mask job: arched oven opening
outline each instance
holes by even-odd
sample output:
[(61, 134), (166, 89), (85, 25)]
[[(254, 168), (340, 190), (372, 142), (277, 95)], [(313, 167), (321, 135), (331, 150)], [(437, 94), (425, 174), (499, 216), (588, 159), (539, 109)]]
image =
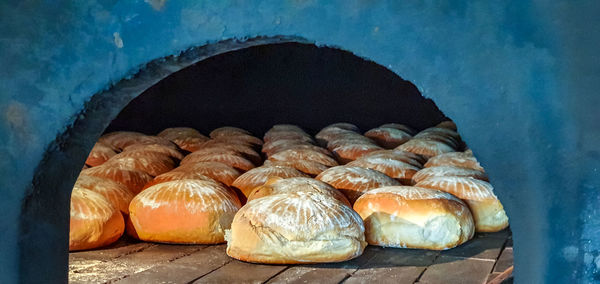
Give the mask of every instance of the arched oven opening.
[[(358, 127), (358, 135), (387, 123), (400, 123), (414, 130), (413, 135), (449, 120), (431, 100), (422, 97), (416, 86), (383, 67), (342, 50), (287, 40), (275, 43), (258, 39), (258, 44), (211, 56), (179, 71), (169, 73), (169, 68), (158, 68), (160, 61), (137, 77), (148, 77), (151, 87), (121, 85), (104, 95), (104, 100), (114, 100), (107, 108), (89, 103), (95, 121), (80, 119), (73, 131), (81, 130), (79, 141), (68, 138), (57, 143), (60, 151), (74, 145), (78, 150), (61, 158), (83, 161), (99, 134), (109, 135), (116, 131), (134, 131), (153, 136), (169, 127), (190, 127), (207, 136), (212, 130), (225, 126), (239, 127), (260, 138), (276, 124), (295, 124), (312, 137), (332, 123), (347, 122)], [(140, 241), (125, 233), (117, 241), (102, 247), (71, 252), (69, 256), (69, 280), (76, 283), (89, 281), (100, 282), (118, 281), (131, 283), (168, 281), (192, 283), (228, 281), (274, 282), (294, 280), (338, 283), (368, 282), (395, 279), (400, 283), (428, 282), (435, 283), (452, 283), (463, 280), (481, 283), (495, 278), (512, 266), (512, 235), (509, 228), (492, 233), (478, 232), (457, 247), (445, 250), (430, 250), (386, 247), (369, 245), (361, 255), (351, 260), (329, 264), (283, 265), (250, 264), (228, 257), (225, 253), (226, 245), (182, 245)], [(468, 151), (468, 141), (463, 141), (452, 149), (457, 152)], [(76, 178), (79, 173), (74, 170), (63, 174)], [(123, 109), (115, 107), (134, 97)], [(59, 203), (63, 215), (69, 204)], [(331, 155), (343, 164), (339, 156)], [(326, 143), (320, 145), (324, 149), (328, 148)], [(130, 95), (143, 91), (139, 96)], [(232, 50), (231, 45), (222, 48)]]

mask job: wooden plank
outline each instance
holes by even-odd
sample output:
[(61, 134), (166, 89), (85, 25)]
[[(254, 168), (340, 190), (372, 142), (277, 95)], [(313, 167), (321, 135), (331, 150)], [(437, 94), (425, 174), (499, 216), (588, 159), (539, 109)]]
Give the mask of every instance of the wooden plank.
[(122, 238), (115, 243), (115, 244), (101, 249), (84, 251), (74, 252), (69, 253), (69, 272), (77, 271), (97, 265), (110, 260), (143, 250), (156, 245), (156, 244), (141, 242), (126, 238)]
[(100, 264), (70, 273), (69, 277), (69, 281), (75, 283), (87, 283), (92, 282), (96, 283), (101, 282), (115, 281), (136, 273), (149, 269), (160, 264), (165, 263), (190, 254), (203, 248), (206, 246), (190, 245), (167, 245), (164, 244), (151, 247), (139, 252), (126, 255), (113, 260), (100, 263)]
[[(502, 273), (499, 272), (494, 272), (488, 276), (488, 278), (485, 283), (487, 283), (492, 280), (494, 279)], [(506, 279), (501, 283), (504, 284), (513, 284), (514, 280), (514, 278), (512, 276), (507, 279)]]
[(345, 262), (321, 264), (307, 265), (292, 266), (269, 281), (268, 283), (313, 283), (317, 282), (322, 284), (331, 283), (338, 283), (348, 277), (360, 267), (364, 265), (379, 252), (378, 248), (369, 246), (365, 250), (362, 255), (354, 259)]
[(342, 283), (348, 284), (369, 283), (380, 283), (413, 284), (426, 267), (408, 266), (398, 266), (396, 267), (377, 267), (366, 269), (362, 269), (357, 271), (349, 278)]
[(205, 248), (186, 256), (180, 258), (168, 263), (159, 265), (127, 277), (117, 282), (119, 283), (189, 283), (215, 270), (233, 260), (225, 254), (226, 245), (218, 245)]
[(493, 272), (502, 272), (504, 271), (514, 264), (513, 253), (513, 248), (511, 247), (506, 247), (502, 252), (500, 256), (495, 265)]
[(231, 262), (195, 281), (192, 283), (263, 283), (287, 268), (285, 265), (267, 265), (247, 263), (236, 260), (232, 260)]
[(460, 284), (481, 284), (485, 282), (493, 267), (495, 261), (480, 259), (474, 259), (452, 256), (442, 255), (435, 260), (435, 263), (428, 267), (420, 278), (418, 283), (437, 284), (451, 284), (455, 283)]
[(442, 252), (442, 255), (451, 256), (482, 259), (496, 260), (500, 254), (500, 251), (506, 239), (497, 238), (493, 238), (477, 237), (460, 246), (452, 249), (447, 250)]
[(436, 251), (409, 249), (403, 249), (385, 248), (379, 252), (368, 262), (343, 283), (413, 283), (428, 265), (432, 264), (435, 259), (440, 253)]

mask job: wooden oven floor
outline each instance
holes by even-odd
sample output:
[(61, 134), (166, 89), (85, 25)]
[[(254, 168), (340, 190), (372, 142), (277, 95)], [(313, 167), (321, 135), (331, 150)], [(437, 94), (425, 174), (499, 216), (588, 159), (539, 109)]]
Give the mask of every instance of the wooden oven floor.
[(512, 238), (509, 229), (498, 233), (478, 234), (474, 239), (459, 247), (442, 252), (421, 250), (383, 248), (368, 246), (362, 256), (353, 260), (341, 263), (314, 265), (265, 265), (246, 263), (232, 259), (225, 254), (225, 245), (172, 245), (136, 242), (124, 238), (107, 249), (69, 253), (69, 280), (73, 283), (240, 283), (371, 283), (475, 283), (480, 284), (488, 281), (513, 264)]

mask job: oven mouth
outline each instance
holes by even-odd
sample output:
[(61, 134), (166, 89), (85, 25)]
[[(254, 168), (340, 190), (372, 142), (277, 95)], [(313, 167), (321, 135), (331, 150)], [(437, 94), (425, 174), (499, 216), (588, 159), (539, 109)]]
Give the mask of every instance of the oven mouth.
[[(133, 130), (153, 135), (166, 127), (184, 126), (193, 127), (206, 134), (212, 129), (228, 125), (244, 128), (260, 136), (272, 125), (278, 123), (298, 124), (312, 135), (327, 124), (343, 121), (356, 123), (363, 131), (388, 122), (405, 123), (419, 131), (447, 119), (432, 101), (422, 97), (416, 86), (383, 67), (342, 50), (328, 47), (319, 47), (305, 40), (291, 37), (252, 38), (247, 41), (226, 41), (199, 48), (194, 48), (180, 54), (151, 62), (131, 78), (120, 82), (108, 90), (92, 97), (73, 125), (54, 142), (37, 170), (31, 191), (23, 205), (25, 214), (21, 223), (24, 240), (39, 239), (44, 233), (36, 222), (43, 219), (45, 224), (67, 230), (57, 233), (64, 242), (68, 228), (68, 205), (70, 190), (81, 166), (59, 167), (67, 164), (82, 165), (89, 151), (101, 133), (123, 130)], [(502, 266), (497, 263), (504, 253), (512, 252), (512, 239), (509, 230), (496, 234), (481, 234), (474, 245), (463, 250), (449, 251), (432, 256), (429, 268), (437, 260), (442, 265), (466, 259), (471, 262), (486, 261), (481, 270), (489, 269), (485, 277), (499, 273)], [(36, 255), (39, 247), (25, 245), (20, 259), (29, 263), (21, 267), (32, 269), (31, 255)], [(371, 268), (398, 267), (404, 265), (399, 262), (381, 260), (386, 257), (393, 259), (393, 255), (379, 256)], [(63, 264), (66, 268), (66, 242), (50, 248), (41, 248), (63, 256)], [(167, 261), (178, 260), (199, 252), (188, 246), (182, 256)], [(264, 60), (270, 56), (273, 66), (259, 65), (247, 59)], [(242, 78), (244, 71), (253, 74), (268, 73), (272, 75)], [(276, 75), (289, 86), (277, 86), (274, 79)], [(291, 66), (303, 74), (281, 72)], [(56, 200), (56, 209), (48, 210), (48, 200)], [(409, 251), (406, 258), (419, 257), (417, 252)], [(273, 274), (272, 278), (286, 271), (289, 267)], [(205, 93), (198, 93), (199, 86), (204, 86)], [(50, 185), (56, 190), (40, 190)], [(129, 254), (143, 253), (148, 247)], [(193, 74), (207, 74), (202, 79)], [(184, 114), (194, 113), (192, 120)], [(293, 90), (293, 86), (301, 86), (301, 90)], [(367, 80), (359, 74), (369, 74)], [(276, 96), (282, 92), (289, 96)], [(330, 80), (321, 76), (328, 74)], [(53, 270), (49, 275), (58, 275)], [(319, 266), (308, 266), (313, 270)], [(422, 270), (418, 279), (425, 274)], [(308, 99), (303, 94), (311, 94)]]

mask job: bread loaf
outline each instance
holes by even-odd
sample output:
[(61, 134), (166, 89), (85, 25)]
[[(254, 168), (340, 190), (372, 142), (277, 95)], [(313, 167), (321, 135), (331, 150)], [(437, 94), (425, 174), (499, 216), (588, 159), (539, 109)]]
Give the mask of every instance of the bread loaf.
[(108, 200), (98, 193), (79, 187), (74, 187), (71, 197), (70, 216), (69, 249), (71, 251), (83, 250), (96, 248), (108, 245), (116, 241), (124, 233), (124, 220), (120, 211), (111, 204)]
[(369, 244), (387, 247), (395, 247), (440, 250), (451, 248), (459, 245), (474, 237), (474, 224), (472, 215), (465, 203), (452, 195), (441, 191), (417, 187), (399, 186), (391, 186), (374, 189), (361, 196), (354, 204), (354, 208), (364, 220), (366, 238)]
[(400, 183), (392, 178), (378, 171), (359, 167), (345, 166), (337, 166), (328, 169), (317, 176), (316, 179), (328, 184), (342, 192), (352, 204), (362, 195), (372, 189), (387, 186), (401, 185)]
[(493, 187), (488, 182), (466, 177), (432, 177), (415, 184), (417, 186), (441, 190), (453, 194), (467, 203), (473, 215), (477, 232), (494, 232), (502, 230), (508, 226), (508, 218), (504, 210), (502, 205), (493, 192)]
[(475, 170), (453, 166), (436, 166), (422, 169), (418, 172), (412, 177), (414, 184), (432, 177), (449, 177), (453, 176), (460, 177), (468, 177), (477, 179), (485, 181), (489, 181), (488, 176), (483, 172)]
[(315, 192), (294, 192), (296, 193), (277, 194), (249, 201), (236, 215), (227, 236), (227, 254), (232, 257), (244, 261), (258, 263), (283, 264), (298, 264), (345, 261), (361, 255), (366, 245), (364, 238), (364, 228), (360, 216), (349, 207), (330, 197)]
[(277, 194), (283, 194), (299, 192), (312, 192), (327, 196), (337, 200), (341, 203), (350, 206), (350, 204), (346, 197), (339, 191), (326, 183), (310, 178), (298, 177), (288, 178), (272, 177), (263, 185), (255, 188), (248, 196), (248, 202), (255, 199)]
[(140, 239), (147, 241), (166, 243), (199, 244), (215, 244), (224, 242), (224, 230), (229, 229), (234, 215), (241, 206), (240, 202), (234, 193), (217, 182), (213, 182), (198, 180), (180, 180), (157, 184), (148, 188), (139, 194), (132, 200), (129, 208), (131, 221)]
[(255, 188), (264, 184), (269, 178), (274, 177), (288, 178), (293, 177), (307, 177), (306, 175), (299, 171), (294, 168), (285, 166), (263, 166), (256, 168), (252, 169), (238, 177), (231, 185), (241, 190), (242, 193), (247, 197), (251, 192)]

